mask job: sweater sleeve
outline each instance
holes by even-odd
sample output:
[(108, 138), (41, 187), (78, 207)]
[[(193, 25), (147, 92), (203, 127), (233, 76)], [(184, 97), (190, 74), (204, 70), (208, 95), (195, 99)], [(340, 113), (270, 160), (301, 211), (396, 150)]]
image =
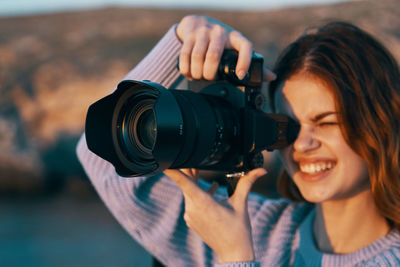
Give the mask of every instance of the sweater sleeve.
[[(183, 195), (180, 190), (170, 178), (162, 174), (152, 177), (145, 177), (125, 178), (117, 175), (113, 166), (109, 163), (91, 152), (88, 148), (83, 134), (77, 146), (78, 157), (94, 187), (105, 204), (125, 230), (153, 255), (159, 259), (162, 263), (168, 266), (209, 266), (216, 262), (215, 255), (208, 246), (204, 244), (196, 233), (188, 229), (183, 219), (184, 207)], [(177, 59), (182, 44), (176, 36), (174, 25), (150, 52), (133, 70), (129, 72), (125, 79), (148, 80), (159, 83), (168, 88), (175, 83), (180, 76), (177, 66)]]

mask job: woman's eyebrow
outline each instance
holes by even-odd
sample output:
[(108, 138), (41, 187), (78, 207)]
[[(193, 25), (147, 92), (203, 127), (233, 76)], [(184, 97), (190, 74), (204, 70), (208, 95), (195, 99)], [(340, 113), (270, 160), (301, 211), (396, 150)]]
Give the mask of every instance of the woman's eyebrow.
[(310, 119), (314, 122), (316, 122), (330, 115), (334, 114), (338, 114), (338, 112), (330, 111), (326, 111), (328, 112), (324, 112), (317, 115), (314, 118)]

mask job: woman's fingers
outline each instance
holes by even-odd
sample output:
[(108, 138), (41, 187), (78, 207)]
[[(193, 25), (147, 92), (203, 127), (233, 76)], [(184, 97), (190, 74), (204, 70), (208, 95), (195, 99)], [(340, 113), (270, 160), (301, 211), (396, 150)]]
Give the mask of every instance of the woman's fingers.
[(264, 68), (263, 73), (263, 81), (266, 82), (270, 82), (276, 79), (276, 74), (270, 70), (266, 68)]
[[(238, 59), (235, 71), (238, 78), (243, 79), (248, 72), (251, 61), (253, 50), (253, 46), (251, 42), (239, 32), (224, 24), (212, 18), (205, 16), (191, 15), (183, 18), (179, 24), (176, 31), (178, 38), (183, 42), (179, 60), (179, 69), (183, 75), (190, 79), (200, 79), (215, 80), (219, 63), (224, 49), (233, 49), (238, 51)], [(263, 74), (263, 80), (269, 82), (275, 79), (276, 75), (266, 68)]]
[(203, 26), (198, 29), (191, 35), (185, 39), (180, 55), (179, 66), (181, 73), (187, 77), (195, 79), (202, 79), (211, 80), (215, 79), (216, 74), (220, 59), (226, 44), (227, 32), (224, 28), (218, 25), (210, 27), (208, 26)]
[(198, 184), (198, 170), (194, 168), (187, 168), (183, 169), (179, 169), (179, 171), (181, 171), (183, 173), (190, 179), (195, 183)]
[(203, 78), (203, 67), (206, 56), (207, 51), (208, 49), (210, 36), (209, 35), (209, 28), (204, 26), (199, 29), (198, 28), (198, 32), (196, 36), (196, 41), (195, 43), (192, 51), (190, 65), (191, 77), (195, 79), (199, 79)]
[[(197, 182), (197, 170), (193, 169), (184, 169), (180, 170), (168, 169), (163, 172), (172, 179), (181, 189), (185, 196), (186, 201), (189, 201), (195, 208), (204, 207), (208, 205), (219, 205), (212, 197), (218, 189), (218, 183), (213, 183), (207, 192), (198, 187)], [(251, 171), (239, 179), (234, 193), (227, 201), (233, 210), (240, 212), (247, 212), (247, 198), (252, 186), (257, 179), (266, 173), (265, 169), (259, 168)]]
[(197, 177), (197, 171), (193, 169), (176, 170), (170, 169), (163, 172), (173, 179), (183, 191), (185, 202), (185, 208), (184, 219), (189, 227), (199, 235), (205, 243), (209, 245), (215, 252), (218, 256), (221, 262), (245, 261), (250, 261), (254, 260), (254, 254), (252, 245), (251, 228), (247, 211), (247, 196), (254, 181), (261, 175), (265, 173), (265, 170), (261, 169), (254, 170), (243, 176), (239, 182), (234, 195), (229, 200), (232, 205), (224, 205), (216, 201), (212, 196), (218, 188), (216, 183), (211, 186), (207, 192), (199, 188), (190, 177)]
[(195, 38), (193, 37), (191, 37), (186, 39), (182, 46), (179, 58), (179, 69), (183, 76), (190, 77), (190, 64), (193, 47), (195, 42)]
[(239, 79), (243, 79), (248, 71), (250, 65), (253, 52), (253, 47), (252, 43), (239, 32), (237, 31), (232, 31), (229, 35), (229, 43), (232, 48), (238, 51), (238, 59), (235, 71)]
[(203, 75), (204, 79), (209, 80), (215, 80), (219, 63), (224, 50), (227, 37), (225, 29), (221, 27), (215, 27), (211, 35), (210, 40), (205, 58), (203, 69)]
[(186, 175), (183, 171), (174, 169), (168, 169), (164, 170), (164, 174), (165, 174), (173, 180), (181, 189), (184, 193), (189, 195), (197, 193), (198, 190), (202, 190), (197, 186), (197, 183), (191, 179), (188, 175)]
[(236, 186), (235, 190), (233, 194), (229, 200), (229, 202), (233, 207), (236, 210), (246, 211), (247, 213), (247, 198), (252, 186), (257, 179), (262, 176), (266, 174), (266, 170), (262, 168), (259, 168), (252, 170), (242, 177), (239, 180)]
[(194, 168), (189, 168), (185, 169), (178, 169), (180, 170), (172, 169), (168, 169), (164, 171), (165, 174), (175, 181), (185, 194), (193, 194), (193, 190), (197, 190), (195, 191), (198, 192), (201, 190), (200, 194), (208, 192), (207, 193), (211, 196), (213, 196), (216, 192), (219, 187), (218, 183), (214, 182), (211, 185), (206, 192), (197, 186), (196, 185), (197, 189), (194, 189), (193, 186), (198, 184), (198, 170)]
[(243, 36), (242, 34), (217, 20), (206, 16), (191, 15), (183, 18), (176, 29), (177, 36), (181, 40), (183, 44), (179, 62), (179, 67), (182, 74), (189, 78), (213, 80), (215, 76), (223, 50), (233, 48), (239, 52), (239, 56), (236, 71), (241, 79), (247, 72), (250, 65), (252, 52), (252, 43)]
[(164, 174), (170, 177), (181, 189), (185, 197), (185, 201), (189, 201), (195, 206), (199, 206), (198, 203), (204, 204), (205, 206), (210, 205), (217, 203), (208, 193), (199, 187), (197, 183), (198, 179), (198, 174), (196, 169), (184, 169), (180, 170), (172, 169), (164, 170)]
[(212, 196), (215, 194), (219, 187), (218, 183), (214, 182), (213, 182), (209, 189), (206, 191)]

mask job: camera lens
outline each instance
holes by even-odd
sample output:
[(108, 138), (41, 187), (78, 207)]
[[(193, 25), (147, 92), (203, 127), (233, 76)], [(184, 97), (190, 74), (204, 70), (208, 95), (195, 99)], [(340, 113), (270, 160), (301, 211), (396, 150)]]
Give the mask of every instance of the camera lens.
[(156, 121), (155, 120), (155, 116), (152, 103), (148, 103), (139, 110), (136, 118), (134, 118), (134, 122), (131, 126), (131, 130), (128, 132), (133, 132), (133, 134), (129, 135), (131, 139), (133, 138), (135, 139), (130, 141), (133, 143), (137, 143), (140, 149), (150, 153), (153, 149), (155, 143), (157, 131)]
[[(253, 168), (245, 162), (254, 162), (259, 165), (261, 161), (252, 155), (257, 155), (259, 149), (272, 148), (281, 148), (294, 141), (298, 131), (291, 123), (286, 116), (265, 114), (253, 108), (245, 108), (244, 104), (245, 96), (241, 89), (226, 82), (216, 82), (202, 89), (200, 93), (184, 90), (169, 90), (158, 84), (147, 81), (131, 81), (127, 80), (120, 83), (114, 93), (90, 105), (87, 116), (85, 130), (88, 148), (96, 154), (112, 163), (115, 167), (118, 174), (122, 176), (154, 175), (168, 168), (197, 168), (213, 170), (234, 171)], [(227, 92), (221, 96), (220, 92)]]

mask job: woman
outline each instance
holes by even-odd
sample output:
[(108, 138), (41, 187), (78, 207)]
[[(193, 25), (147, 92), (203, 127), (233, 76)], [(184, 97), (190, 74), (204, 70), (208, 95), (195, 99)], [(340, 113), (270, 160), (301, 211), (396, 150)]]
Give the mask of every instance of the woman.
[[(209, 188), (197, 178), (196, 170), (166, 170), (164, 175), (129, 179), (118, 177), (112, 166), (89, 152), (83, 137), (78, 147), (78, 156), (101, 197), (126, 230), (167, 266), (259, 266), (386, 266), (400, 265), (400, 200), (399, 143), (400, 93), (399, 70), (396, 62), (384, 48), (367, 34), (352, 25), (334, 22), (301, 37), (288, 47), (278, 61), (273, 73), (265, 71), (265, 80), (270, 82), (270, 95), (276, 112), (286, 114), (299, 122), (301, 129), (295, 142), (279, 152), (286, 171), (279, 182), (282, 192), (289, 199), (271, 200), (249, 193), (251, 186), (266, 170), (260, 169), (251, 171), (240, 179), (233, 195), (229, 199), (213, 185)], [(195, 79), (213, 79), (223, 48), (233, 48), (240, 52), (236, 70), (239, 79), (244, 76), (250, 63), (252, 44), (238, 32), (211, 18), (200, 16), (188, 16), (183, 19), (176, 28), (172, 28), (152, 51), (127, 77), (131, 79), (149, 79), (169, 87), (180, 76), (173, 64), (180, 53), (180, 71), (187, 77)]]

